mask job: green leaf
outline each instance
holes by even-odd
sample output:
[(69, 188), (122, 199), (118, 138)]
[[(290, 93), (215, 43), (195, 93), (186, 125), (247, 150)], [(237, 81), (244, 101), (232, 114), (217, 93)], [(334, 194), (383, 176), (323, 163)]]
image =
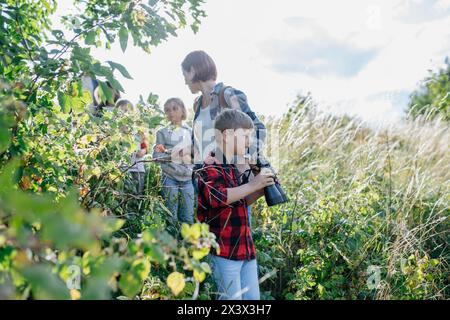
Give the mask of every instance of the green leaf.
[(121, 48), (123, 52), (125, 52), (127, 47), (128, 39), (128, 29), (123, 26), (122, 26), (119, 31), (119, 39)]
[(201, 235), (201, 225), (197, 223), (191, 226), (185, 223), (183, 223), (181, 230), (181, 234), (185, 240), (187, 240), (193, 242), (197, 241), (200, 237)]
[(44, 300), (53, 299), (57, 300), (66, 299), (70, 299), (69, 291), (64, 283), (57, 275), (53, 274), (50, 267), (45, 265), (36, 265), (27, 268), (22, 271), (23, 275), (31, 285), (33, 293), (33, 297), (36, 299), (46, 299)]
[(111, 233), (120, 229), (125, 224), (125, 220), (121, 219), (113, 218), (105, 218), (105, 226), (108, 233)]
[(133, 270), (138, 276), (142, 281), (146, 279), (150, 271), (151, 265), (148, 259), (144, 258), (136, 260), (135, 260), (132, 265), (132, 268)]
[(67, 113), (71, 110), (70, 109), (67, 103), (67, 98), (64, 92), (60, 91), (58, 91), (57, 95), (58, 101), (62, 111), (65, 113)]
[(8, 149), (9, 146), (11, 141), (11, 133), (9, 128), (5, 127), (1, 126), (3, 127), (0, 127), (0, 152), (3, 152)]
[(203, 282), (203, 280), (204, 280), (206, 276), (205, 272), (197, 270), (194, 270), (193, 273), (194, 279), (199, 282)]
[(111, 61), (107, 61), (107, 62), (114, 70), (117, 69), (122, 75), (123, 76), (128, 79), (133, 79), (124, 66), (118, 63), (113, 62)]
[(192, 255), (194, 259), (199, 260), (200, 260), (207, 255), (208, 255), (209, 251), (209, 248), (207, 247), (205, 247), (200, 249), (194, 250), (193, 249)]
[(112, 101), (113, 99), (113, 95), (112, 91), (107, 85), (107, 84), (103, 82), (99, 82), (100, 87), (99, 89), (99, 93), (101, 100), (105, 102), (108, 101)]
[(167, 280), (167, 284), (170, 289), (175, 296), (179, 294), (184, 288), (185, 286), (185, 282), (184, 275), (178, 272), (173, 272), (168, 276)]
[(92, 30), (88, 32), (85, 37), (85, 44), (88, 45), (94, 45), (95, 43), (96, 34), (97, 34), (96, 30)]
[[(17, 172), (19, 164), (19, 159), (14, 159), (7, 163), (2, 169), (0, 176), (0, 198), (6, 196), (11, 199), (14, 200), (13, 196), (16, 192), (13, 186), (17, 180)], [(0, 209), (0, 214), (3, 213)]]
[(141, 259), (135, 260), (132, 264), (130, 269), (124, 274), (122, 274), (119, 282), (119, 286), (124, 293), (129, 297), (132, 297), (138, 293), (142, 286), (143, 282), (147, 277), (150, 271), (150, 263), (147, 259), (143, 258)]
[(164, 263), (164, 253), (160, 245), (152, 244), (144, 250), (146, 254), (150, 259), (151, 261), (159, 263)]
[(201, 265), (202, 270), (207, 273), (211, 273), (212, 272), (210, 266), (209, 267), (208, 263), (204, 262), (202, 262)]
[(85, 284), (82, 288), (82, 298), (88, 300), (101, 300), (110, 299), (111, 289), (110, 282), (113, 276), (121, 270), (123, 262), (121, 258), (116, 255), (109, 257), (105, 258), (101, 263), (94, 265), (90, 274), (89, 278), (86, 279)]
[(123, 87), (122, 86), (117, 80), (112, 77), (108, 77), (108, 80), (113, 88), (114, 89), (121, 92), (125, 92)]
[(128, 297), (132, 297), (137, 294), (141, 287), (142, 282), (132, 270), (129, 271), (121, 275), (119, 282), (119, 286), (123, 293)]
[(92, 175), (99, 177), (100, 176), (102, 171), (101, 172), (101, 168), (97, 166), (98, 167), (94, 167), (92, 171)]

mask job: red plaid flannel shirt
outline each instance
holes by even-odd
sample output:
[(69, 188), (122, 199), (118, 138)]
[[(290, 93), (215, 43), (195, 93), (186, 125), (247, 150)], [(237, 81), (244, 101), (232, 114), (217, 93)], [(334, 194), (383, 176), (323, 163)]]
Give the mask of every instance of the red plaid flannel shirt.
[(198, 198), (198, 206), (197, 217), (199, 221), (207, 223), (210, 227), (210, 231), (216, 235), (216, 239), (219, 244), (220, 252), (212, 253), (231, 260), (251, 260), (256, 257), (254, 244), (251, 234), (248, 218), (248, 210), (245, 198), (227, 205), (227, 188), (239, 187), (238, 175), (238, 171), (235, 165), (231, 164), (216, 164), (206, 165), (199, 171), (198, 182), (199, 193)]

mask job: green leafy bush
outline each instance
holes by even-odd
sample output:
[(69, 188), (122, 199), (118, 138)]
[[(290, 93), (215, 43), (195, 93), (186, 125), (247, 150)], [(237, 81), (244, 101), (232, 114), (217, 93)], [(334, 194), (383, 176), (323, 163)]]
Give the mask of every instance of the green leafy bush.
[(82, 88), (81, 77), (86, 76), (99, 81), (101, 100), (111, 100), (112, 93), (106, 82), (110, 83), (113, 89), (124, 92), (114, 75), (118, 73), (127, 78), (132, 78), (123, 65), (110, 61), (103, 63), (91, 57), (90, 46), (104, 46), (108, 48), (118, 39), (124, 51), (130, 41), (147, 51), (188, 24), (196, 31), (203, 13), (200, 7), (201, 1), (95, 1), (73, 1), (81, 13), (64, 17), (65, 30), (51, 29), (51, 19), (56, 7), (56, 1), (2, 1), (0, 20), (0, 275), (0, 299), (106, 299), (111, 298), (132, 299), (146, 296), (148, 279), (156, 279), (170, 290), (159, 293), (159, 298), (172, 298), (189, 294), (197, 295), (199, 284), (211, 270), (202, 260), (217, 243), (205, 225), (183, 226), (183, 235), (166, 225), (169, 211), (163, 205), (157, 190), (159, 171), (155, 164), (147, 163), (146, 189), (144, 194), (137, 196), (128, 173), (131, 152), (136, 149), (134, 136), (139, 130), (154, 140), (154, 131), (162, 119), (156, 96), (151, 93), (146, 101), (142, 98), (137, 107), (139, 113), (124, 114), (117, 111), (100, 115), (89, 112), (92, 96)]

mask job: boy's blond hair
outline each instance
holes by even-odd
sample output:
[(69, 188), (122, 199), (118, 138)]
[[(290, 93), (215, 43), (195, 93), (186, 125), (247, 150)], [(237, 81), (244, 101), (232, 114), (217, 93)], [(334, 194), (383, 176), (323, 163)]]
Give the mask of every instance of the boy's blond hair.
[(237, 129), (253, 129), (254, 125), (252, 119), (245, 113), (239, 110), (230, 109), (226, 109), (219, 114), (215, 119), (215, 129), (221, 132), (230, 129), (236, 130)]
[(173, 97), (175, 98), (169, 98), (164, 104), (164, 112), (166, 112), (166, 108), (171, 104), (175, 104), (181, 109), (182, 113), (182, 120), (186, 120), (187, 116), (187, 112), (184, 104), (182, 100), (179, 98)]

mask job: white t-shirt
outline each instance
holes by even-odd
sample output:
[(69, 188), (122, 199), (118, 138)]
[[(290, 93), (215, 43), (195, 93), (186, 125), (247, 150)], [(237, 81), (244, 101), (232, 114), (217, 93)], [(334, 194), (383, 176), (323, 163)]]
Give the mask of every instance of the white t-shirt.
[(211, 119), (210, 110), (209, 104), (206, 108), (201, 108), (198, 116), (194, 124), (194, 134), (196, 141), (197, 146), (199, 153), (199, 159), (194, 159), (198, 162), (199, 161), (203, 162), (205, 158), (209, 155), (210, 151), (216, 150), (215, 149), (216, 144), (215, 141), (214, 124), (215, 120)]

